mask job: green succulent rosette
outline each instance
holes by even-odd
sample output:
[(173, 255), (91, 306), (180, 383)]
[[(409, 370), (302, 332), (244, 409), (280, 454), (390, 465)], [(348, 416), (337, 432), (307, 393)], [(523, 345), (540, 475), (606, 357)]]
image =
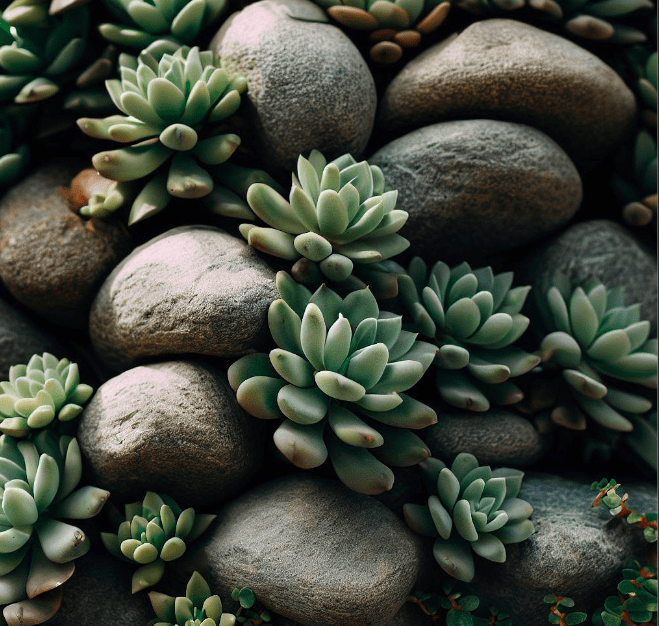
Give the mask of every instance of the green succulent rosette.
[(101, 533), (102, 541), (111, 554), (123, 560), (127, 560), (140, 566), (135, 572), (132, 579), (132, 592), (135, 593), (158, 583), (163, 576), (166, 563), (178, 559), (185, 553), (187, 546), (204, 532), (217, 516), (208, 514), (196, 514), (193, 508), (182, 510), (172, 498), (148, 491), (143, 501), (126, 504), (124, 517), (113, 506), (111, 513), (118, 528), (118, 533)]
[(370, 49), (370, 56), (373, 61), (380, 63), (394, 63), (402, 57), (404, 49), (418, 47), (424, 35), (428, 35), (441, 26), (448, 14), (451, 6), (450, 2), (430, 0), (315, 0), (316, 3), (326, 9), (327, 13), (339, 23), (349, 29), (369, 32), (371, 41), (375, 42)]
[(343, 299), (323, 284), (314, 294), (283, 272), (278, 272), (277, 285), (281, 297), (270, 305), (268, 316), (269, 327), (277, 347), (268, 354), (254, 354), (243, 357), (229, 368), (229, 381), (242, 407), (257, 418), (283, 420), (273, 436), (276, 447), (292, 464), (304, 469), (319, 467), (329, 457), (340, 481), (360, 493), (376, 494), (392, 488), (394, 476), (388, 466), (411, 466), (431, 455), (424, 443), (408, 429), (421, 429), (437, 421), (432, 409), (404, 393), (419, 381), (431, 363), (436, 351), (435, 346), (418, 340), (416, 334), (402, 330), (402, 317), (380, 311), (376, 300), (367, 288), (353, 292)]
[(539, 351), (545, 369), (560, 372), (562, 386), (551, 414), (552, 421), (570, 429), (585, 430), (587, 423), (586, 415), (601, 427), (619, 432), (631, 432), (652, 408), (652, 403), (641, 391), (644, 387), (657, 388), (657, 339), (649, 339), (650, 322), (640, 320), (640, 305), (625, 306), (623, 288), (607, 289), (598, 279), (591, 279), (582, 286), (574, 287), (564, 275), (557, 274), (552, 287), (548, 291), (544, 302), (539, 303), (546, 327), (550, 332), (542, 340)]
[(59, 92), (62, 84), (75, 78), (79, 63), (85, 51), (88, 33), (89, 17), (87, 9), (83, 7), (69, 11), (61, 16), (51, 18), (44, 27), (13, 27), (10, 32), (0, 28), (0, 102), (13, 102), (19, 104), (39, 102), (50, 98)]
[(397, 191), (385, 191), (385, 182), (381, 169), (364, 161), (357, 162), (348, 153), (328, 163), (319, 151), (313, 150), (308, 158), (299, 157), (288, 201), (268, 184), (254, 184), (249, 189), (246, 197), (250, 207), (269, 227), (246, 224), (240, 225), (240, 231), (251, 246), (261, 251), (284, 260), (293, 261), (292, 274), (296, 281), (316, 286), (326, 281), (352, 288), (363, 288), (366, 283), (352, 274), (363, 268), (368, 281), (379, 268), (380, 263), (400, 253), (409, 247), (409, 242), (397, 233), (407, 221), (408, 213), (396, 208)]
[[(0, 189), (10, 185), (17, 181), (26, 169), (29, 162), (29, 150), (26, 144), (21, 143), (17, 143), (13, 135), (11, 124), (6, 121), (0, 121), (0, 184)], [(0, 120), (3, 118), (3, 111), (0, 109)]]
[(421, 467), (431, 492), (427, 505), (407, 504), (403, 507), (406, 523), (416, 532), (425, 536), (437, 537), (433, 549), (435, 558), (444, 571), (451, 576), (467, 583), (473, 579), (475, 569), (473, 553), (493, 562), (501, 563), (506, 561), (506, 544), (519, 543), (531, 536), (535, 529), (529, 518), (534, 510), (529, 503), (517, 498), (524, 473), (518, 470), (503, 468), (494, 471), (488, 466), (479, 466), (476, 458), (472, 454), (461, 453), (455, 459), (450, 469), (438, 459), (430, 458), (422, 463)]
[(81, 529), (61, 520), (89, 519), (99, 513), (110, 494), (104, 490), (89, 486), (78, 488), (82, 473), (82, 460), (77, 440), (67, 436), (59, 437), (49, 431), (42, 431), (30, 440), (18, 441), (5, 435), (0, 436), (0, 511), (0, 603), (8, 605), (3, 608), (4, 617), (10, 626), (22, 625), (24, 614), (32, 616), (31, 624), (38, 624), (50, 618), (57, 611), (61, 597), (59, 586), (71, 577), (75, 569), (73, 561), (87, 553), (90, 546), (89, 539)]
[[(240, 145), (240, 137), (227, 131), (223, 122), (237, 111), (248, 84), (242, 76), (232, 76), (221, 67), (219, 59), (210, 51), (184, 47), (171, 54), (164, 53), (159, 60), (148, 51), (141, 52), (139, 59), (122, 53), (119, 59), (121, 79), (106, 80), (107, 91), (123, 115), (114, 115), (101, 119), (81, 118), (77, 125), (89, 136), (132, 145), (128, 147), (99, 153), (93, 157), (93, 165), (102, 176), (120, 183), (147, 179), (132, 204), (129, 217), (129, 225), (159, 213), (168, 205), (172, 196), (185, 199), (198, 199), (220, 194), (221, 199), (214, 202), (226, 209), (229, 216), (253, 218), (251, 212), (238, 196), (228, 189), (216, 190), (214, 181), (229, 178), (223, 165)], [(82, 214), (107, 215), (121, 204), (98, 197)]]
[(0, 419), (0, 432), (18, 438), (24, 437), (33, 431), (47, 427), (56, 420), (66, 422), (73, 420), (82, 412), (83, 406), (93, 394), (93, 387), (80, 382), (78, 365), (66, 359), (59, 360), (51, 354), (45, 353), (41, 355), (33, 355), (27, 365), (23, 364), (12, 366), (9, 373), (9, 381), (0, 382)]
[(532, 18), (538, 17), (549, 25), (558, 24), (566, 32), (580, 39), (610, 43), (627, 44), (641, 43), (647, 40), (647, 35), (641, 30), (625, 23), (627, 17), (653, 10), (654, 4), (649, 0), (543, 0), (542, 2), (534, 0), (454, 0), (453, 4), (476, 15), (487, 17), (505, 14), (506, 17), (515, 17), (516, 11), (522, 16)]
[(530, 289), (528, 286), (512, 288), (513, 272), (508, 272), (495, 275), (490, 267), (474, 270), (465, 262), (451, 269), (444, 262), (438, 262), (429, 270), (424, 261), (417, 256), (410, 262), (407, 272), (401, 267), (398, 277), (399, 297), (411, 320), (410, 329), (434, 341), (438, 349), (435, 361), (437, 368), (436, 385), (443, 400), (455, 407), (481, 412), (489, 410), (491, 403), (507, 405), (519, 402), (524, 394), (510, 379), (527, 373), (540, 363), (539, 357), (528, 353), (513, 345), (527, 329), (530, 319), (520, 313)]
[(99, 32), (106, 40), (119, 46), (141, 50), (153, 45), (170, 52), (181, 46), (195, 44), (201, 31), (215, 22), (223, 12), (228, 0), (104, 0), (105, 6), (120, 23), (105, 23), (98, 25)]
[(212, 595), (209, 585), (198, 572), (194, 572), (187, 585), (185, 597), (174, 597), (156, 592), (149, 592), (149, 598), (157, 618), (151, 621), (148, 626), (234, 626), (236, 622), (236, 616), (230, 613), (223, 613), (222, 601), (218, 595)]

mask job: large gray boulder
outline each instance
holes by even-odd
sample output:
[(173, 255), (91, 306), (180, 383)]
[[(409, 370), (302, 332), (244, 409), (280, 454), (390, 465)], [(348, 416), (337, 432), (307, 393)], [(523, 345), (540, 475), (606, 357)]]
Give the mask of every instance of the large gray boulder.
[(558, 228), (571, 218), (580, 205), (582, 194), (581, 179), (572, 161), (558, 145), (545, 134), (529, 126), (490, 120), (470, 120), (438, 123), (412, 132), (384, 146), (368, 160), (383, 169), (387, 186), (398, 191), (398, 208), (408, 211), (410, 217), (400, 233), (411, 241), (411, 250), (428, 261), (470, 258), (498, 252), (522, 245)]
[(169, 494), (182, 506), (208, 505), (228, 497), (240, 490), (260, 467), (265, 438), (262, 434), (263, 423), (245, 414), (239, 406), (228, 384), (225, 371), (200, 363), (178, 361), (135, 367), (102, 384), (80, 418), (78, 438), (83, 455), (91, 472), (91, 483), (108, 488), (113, 494), (126, 498), (142, 499), (147, 490)]
[(95, 350), (108, 366), (119, 372), (146, 358), (166, 355), (191, 354), (231, 357), (243, 355), (258, 348), (269, 336), (267, 325), (267, 308), (277, 296), (274, 271), (243, 241), (211, 226), (187, 226), (173, 229), (153, 239), (137, 249), (118, 266), (106, 280), (94, 301), (90, 316), (90, 333)]
[(593, 54), (564, 38), (515, 20), (491, 19), (473, 24), (452, 39), (436, 44), (408, 63), (390, 83), (383, 97), (379, 120), (380, 128), (398, 133), (442, 120), (481, 117), (519, 122), (541, 129), (558, 142), (577, 161), (597, 161), (624, 139), (631, 130), (636, 108), (634, 95), (615, 71)]
[(361, 54), (342, 31), (330, 24), (323, 10), (308, 0), (261, 0), (248, 6), (228, 19), (209, 46), (221, 56), (223, 66), (248, 78), (249, 121), (256, 133), (256, 146), (259, 154), (269, 167), (290, 169), (294, 167), (299, 154), (307, 155), (313, 149), (318, 149), (331, 159), (348, 152), (357, 158), (366, 146), (374, 123), (377, 99), (374, 81)]

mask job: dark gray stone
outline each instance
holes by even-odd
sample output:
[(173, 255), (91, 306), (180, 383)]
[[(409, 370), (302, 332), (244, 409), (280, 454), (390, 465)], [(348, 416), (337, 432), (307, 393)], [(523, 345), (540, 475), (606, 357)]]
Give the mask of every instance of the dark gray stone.
[(559, 146), (543, 133), (528, 126), (489, 120), (471, 120), (439, 123), (417, 130), (388, 144), (373, 155), (368, 161), (381, 167), (388, 187), (399, 191), (398, 208), (408, 211), (409, 219), (400, 232), (411, 241), (411, 250), (428, 261), (458, 257), (461, 262), (468, 255), (485, 255), (522, 245), (558, 228), (571, 218), (579, 206), (582, 196), (582, 183), (575, 166)]
[(374, 121), (377, 99), (374, 81), (361, 54), (342, 31), (329, 23), (323, 10), (307, 0), (262, 0), (248, 6), (227, 20), (209, 46), (221, 56), (223, 68), (246, 75), (249, 85), (248, 94), (250, 123), (255, 130), (258, 153), (270, 167), (293, 169), (299, 154), (307, 155), (313, 149), (318, 149), (331, 159), (349, 151), (356, 158), (361, 154), (370, 136)]
[(208, 565), (211, 586), (227, 594), (235, 587), (250, 586), (264, 606), (305, 626), (380, 626), (390, 621), (401, 607), (419, 574), (423, 542), (384, 506), (368, 496), (355, 493), (336, 481), (298, 474), (261, 485), (224, 507), (206, 539), (202, 537), (198, 554)]
[(657, 256), (644, 246), (623, 226), (607, 220), (593, 220), (572, 225), (541, 248), (532, 252), (519, 267), (523, 279), (533, 285), (536, 296), (547, 293), (556, 270), (562, 272), (578, 285), (591, 277), (599, 278), (608, 288), (624, 287), (626, 304), (641, 303), (642, 318), (651, 321), (655, 333), (657, 321)]
[(227, 357), (243, 355), (256, 349), (270, 336), (267, 327), (267, 308), (278, 295), (275, 284), (275, 272), (244, 242), (216, 228), (207, 226), (186, 226), (173, 229), (153, 239), (137, 249), (116, 268), (104, 283), (93, 303), (90, 319), (90, 333), (95, 350), (108, 366), (118, 370), (125, 369), (146, 358), (182, 354), (197, 354)]
[(226, 380), (226, 372), (200, 363), (173, 361), (134, 368), (104, 383), (98, 390), (80, 418), (78, 438), (84, 457), (91, 471), (90, 481), (120, 496), (142, 498), (147, 489), (166, 493), (185, 506), (207, 505), (228, 497), (238, 491), (260, 467), (264, 444), (261, 422), (245, 414), (239, 406)]
[(518, 21), (502, 19), (491, 19), (473, 24), (455, 37), (430, 48), (406, 65), (392, 81), (383, 96), (379, 122), (381, 128), (399, 132), (446, 119), (482, 117), (520, 122), (543, 130), (558, 142), (576, 161), (598, 161), (631, 132), (636, 108), (634, 96), (615, 71), (594, 55), (564, 38)]
[(9, 368), (16, 364), (26, 364), (32, 355), (36, 353), (51, 352), (59, 357), (61, 349), (57, 341), (35, 325), (27, 316), (14, 307), (7, 301), (0, 299), (0, 381), (8, 380)]
[(131, 238), (124, 226), (117, 220), (85, 220), (71, 210), (62, 192), (78, 170), (74, 163), (55, 163), (41, 168), (8, 191), (0, 201), (0, 278), (14, 297), (25, 306), (53, 323), (70, 327), (85, 327), (91, 303), (104, 279), (119, 262), (132, 248)]
[(486, 413), (480, 414), (456, 411), (439, 413), (438, 423), (427, 428), (425, 440), (433, 455), (449, 465), (458, 454), (463, 452), (474, 454), (481, 465), (526, 467), (537, 461), (544, 452), (544, 442), (530, 421), (514, 413), (501, 409), (492, 409)]
[[(641, 557), (650, 548), (639, 530), (623, 521), (590, 506), (596, 494), (589, 489), (593, 477), (584, 476), (572, 479), (545, 474), (526, 474), (519, 497), (528, 501), (534, 508), (532, 519), (537, 531), (525, 542), (506, 546), (507, 558), (505, 563), (497, 564), (478, 559), (473, 587), (484, 606), (494, 605), (510, 612), (514, 622), (528, 626), (545, 626), (547, 618), (543, 597), (550, 593), (573, 598), (579, 610), (589, 612), (602, 605), (604, 599), (615, 592), (616, 585), (621, 579), (621, 570), (630, 558)], [(656, 487), (647, 483), (623, 484), (624, 491), (630, 494), (630, 506), (645, 511), (656, 510)]]

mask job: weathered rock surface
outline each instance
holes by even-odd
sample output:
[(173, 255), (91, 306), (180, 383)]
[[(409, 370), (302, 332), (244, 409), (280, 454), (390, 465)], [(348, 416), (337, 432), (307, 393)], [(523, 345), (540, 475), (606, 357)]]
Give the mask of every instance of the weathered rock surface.
[(133, 368), (108, 381), (100, 387), (80, 418), (78, 438), (84, 457), (91, 471), (90, 481), (121, 496), (141, 498), (148, 489), (169, 494), (182, 505), (191, 506), (208, 505), (236, 493), (260, 467), (264, 441), (261, 422), (246, 415), (239, 406), (226, 380), (226, 372), (201, 363), (174, 361)]
[(400, 232), (410, 240), (412, 250), (427, 261), (460, 257), (460, 262), (470, 255), (485, 255), (519, 246), (556, 229), (572, 217), (582, 200), (582, 183), (575, 166), (561, 148), (543, 133), (528, 126), (491, 120), (469, 120), (439, 123), (417, 130), (386, 145), (370, 158), (369, 162), (382, 167), (388, 187), (399, 191), (397, 208), (408, 211), (409, 219)]
[(361, 54), (341, 30), (330, 24), (323, 10), (307, 0), (262, 0), (248, 6), (228, 19), (209, 46), (221, 56), (223, 67), (248, 77), (249, 122), (255, 130), (258, 153), (270, 167), (292, 169), (299, 155), (318, 149), (331, 159), (349, 151), (355, 158), (361, 154), (370, 136), (374, 121), (377, 99), (374, 81)]
[(202, 537), (199, 555), (208, 563), (212, 585), (227, 594), (236, 586), (248, 585), (266, 607), (305, 626), (379, 626), (391, 620), (403, 604), (419, 573), (423, 542), (383, 505), (368, 497), (351, 491), (336, 481), (298, 474), (261, 485), (224, 507), (206, 539)]
[(460, 452), (466, 452), (475, 455), (481, 465), (508, 466), (521, 468), (532, 464), (542, 456), (544, 449), (542, 438), (530, 421), (512, 412), (501, 409), (492, 409), (486, 413), (482, 414), (454, 411), (440, 413), (438, 423), (431, 426), (426, 431), (425, 440), (433, 455), (449, 465)]
[(0, 381), (8, 380), (9, 368), (14, 364), (27, 363), (31, 356), (36, 353), (51, 352), (59, 356), (60, 348), (57, 341), (35, 325), (27, 316), (18, 310), (8, 302), (0, 298)]
[(90, 305), (103, 280), (132, 248), (131, 238), (124, 226), (116, 220), (85, 220), (71, 211), (62, 193), (62, 188), (68, 185), (78, 169), (72, 163), (49, 164), (29, 176), (6, 193), (0, 202), (0, 279), (17, 300), (53, 323), (71, 327), (86, 327)]
[(267, 328), (267, 307), (277, 296), (274, 271), (244, 242), (216, 228), (207, 226), (188, 226), (173, 229), (140, 246), (115, 269), (102, 286), (93, 304), (90, 316), (90, 333), (95, 349), (107, 365), (117, 370), (126, 369), (141, 359), (165, 355), (192, 354), (232, 357), (254, 351), (269, 335)]
[(626, 229), (617, 223), (605, 220), (592, 220), (573, 225), (552, 239), (543, 247), (532, 252), (519, 267), (520, 273), (533, 287), (535, 294), (547, 294), (556, 270), (562, 272), (578, 285), (593, 276), (610, 288), (622, 286), (625, 290), (626, 304), (641, 303), (642, 318), (651, 321), (655, 333), (657, 322), (657, 256), (645, 247)]
[[(507, 558), (505, 563), (497, 564), (478, 559), (473, 587), (484, 606), (495, 605), (502, 610), (509, 610), (514, 622), (530, 626), (541, 626), (547, 623), (542, 598), (550, 592), (573, 598), (581, 611), (591, 611), (601, 605), (606, 596), (611, 595), (620, 579), (622, 569), (629, 559), (642, 555), (649, 547), (639, 530), (622, 521), (591, 507), (595, 494), (590, 488), (592, 477), (586, 476), (570, 479), (544, 474), (526, 474), (519, 497), (530, 502), (534, 509), (532, 519), (537, 532), (525, 542), (506, 546)], [(630, 493), (630, 505), (644, 511), (656, 509), (656, 487), (645, 483), (624, 483), (625, 491)]]
[(594, 55), (564, 38), (515, 20), (492, 19), (472, 24), (456, 37), (431, 47), (405, 66), (389, 85), (383, 97), (379, 122), (380, 128), (397, 132), (447, 119), (482, 117), (520, 122), (543, 130), (558, 142), (576, 161), (598, 161), (630, 132), (636, 108), (633, 94), (614, 70)]

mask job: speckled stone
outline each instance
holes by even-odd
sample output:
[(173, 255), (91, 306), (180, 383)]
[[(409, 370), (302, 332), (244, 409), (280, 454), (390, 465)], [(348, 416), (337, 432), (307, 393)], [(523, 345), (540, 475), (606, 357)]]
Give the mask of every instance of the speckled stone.
[(24, 305), (55, 324), (71, 327), (85, 327), (91, 303), (104, 279), (132, 248), (131, 238), (124, 226), (117, 220), (86, 220), (71, 211), (62, 193), (62, 188), (68, 185), (78, 169), (77, 163), (52, 163), (38, 170), (8, 191), (0, 201), (0, 278), (12, 295)]
[(319, 478), (306, 474), (298, 474), (264, 484), (246, 493), (223, 508), (205, 540), (201, 539), (198, 555), (208, 564), (211, 586), (227, 594), (234, 587), (250, 586), (265, 607), (305, 626), (381, 626), (391, 620), (403, 604), (419, 573), (423, 542), (387, 508), (370, 497), (353, 492), (337, 481)]
[(574, 164), (561, 148), (545, 134), (529, 126), (490, 120), (468, 120), (434, 124), (412, 132), (386, 145), (369, 158), (370, 163), (380, 166), (384, 173), (387, 187), (398, 190), (398, 208), (408, 212), (410, 217), (400, 233), (411, 241), (411, 250), (429, 262), (439, 259), (461, 261), (514, 248), (557, 229), (573, 216), (582, 199), (582, 183)]
[[(527, 541), (506, 546), (507, 558), (505, 563), (496, 564), (477, 557), (476, 572), (473, 587), (484, 605), (493, 605), (510, 612), (514, 623), (526, 626), (543, 626), (547, 624), (543, 601), (544, 594), (552, 593), (573, 598), (579, 610), (589, 612), (601, 605), (606, 596), (611, 595), (620, 579), (622, 569), (630, 558), (640, 558), (649, 548), (638, 529), (590, 506), (596, 494), (589, 489), (594, 476), (584, 475), (571, 479), (545, 474), (526, 474), (519, 496), (535, 508), (531, 518), (537, 531)], [(656, 510), (656, 487), (647, 483), (624, 483), (624, 490), (630, 494), (630, 505), (645, 511)]]
[(383, 97), (378, 124), (382, 130), (400, 133), (405, 130), (448, 119), (482, 117), (520, 122), (539, 128), (556, 140), (575, 160), (587, 162), (600, 160), (631, 132), (636, 107), (634, 95), (614, 70), (594, 55), (566, 39), (518, 21), (502, 19), (492, 19), (474, 23), (454, 38), (431, 47), (406, 65), (390, 83)]
[(80, 419), (78, 438), (83, 456), (90, 470), (90, 482), (109, 490), (116, 496), (142, 498), (148, 489), (169, 494), (183, 506), (210, 505), (235, 494), (259, 469), (264, 448), (263, 423), (245, 414), (239, 406), (228, 384), (225, 371), (195, 362), (173, 361), (134, 368), (104, 383), (96, 392)]
[(628, 230), (619, 224), (606, 220), (593, 220), (574, 224), (539, 248), (531, 252), (519, 267), (521, 278), (533, 285), (535, 295), (546, 294), (552, 284), (552, 280), (556, 271), (562, 272), (578, 285), (591, 277), (599, 278), (608, 288), (624, 287), (626, 304), (641, 303), (642, 318), (651, 321), (655, 334), (657, 325), (657, 255), (645, 246)]
[(256, 151), (271, 168), (294, 169), (299, 154), (307, 154), (313, 149), (318, 149), (331, 159), (349, 151), (357, 159), (365, 147), (373, 128), (377, 99), (374, 82), (366, 63), (357, 49), (342, 31), (329, 23), (323, 10), (308, 0), (261, 0), (250, 5), (227, 20), (209, 46), (221, 57), (223, 67), (247, 76), (249, 87), (247, 94), (250, 125), (256, 130)]
[(256, 350), (268, 339), (267, 312), (269, 305), (278, 295), (275, 284), (275, 272), (242, 240), (211, 226), (186, 226), (170, 230), (134, 250), (108, 277), (94, 301), (90, 316), (90, 334), (95, 350), (108, 366), (119, 372), (146, 358), (182, 354), (194, 354), (224, 357), (235, 357)]

